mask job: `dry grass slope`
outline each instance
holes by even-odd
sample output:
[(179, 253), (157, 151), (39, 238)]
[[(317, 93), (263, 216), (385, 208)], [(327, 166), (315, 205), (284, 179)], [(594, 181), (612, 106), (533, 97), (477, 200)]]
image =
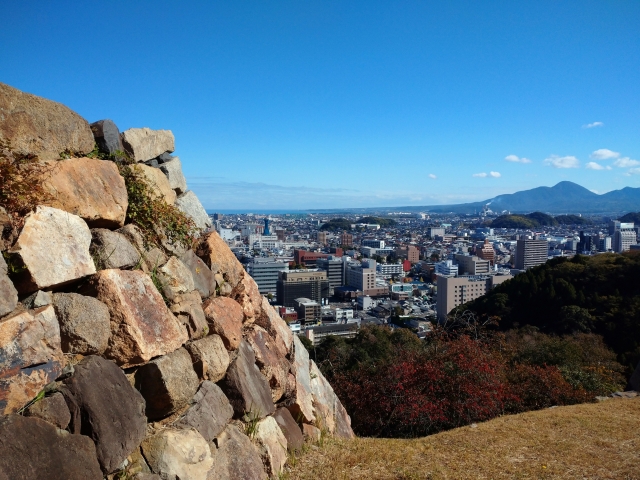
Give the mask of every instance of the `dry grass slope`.
[(291, 480), (300, 479), (328, 480), (351, 479), (533, 479), (559, 478), (574, 479), (640, 479), (640, 398), (630, 399), (613, 399), (602, 403), (567, 406), (499, 418), (471, 427), (465, 427), (414, 440), (359, 438), (351, 441), (327, 440), (323, 448), (300, 457), (285, 477)]

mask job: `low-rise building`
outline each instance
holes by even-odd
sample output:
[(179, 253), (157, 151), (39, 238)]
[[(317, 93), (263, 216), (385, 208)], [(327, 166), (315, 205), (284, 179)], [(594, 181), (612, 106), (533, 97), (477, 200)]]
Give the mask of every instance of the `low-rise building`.
[(513, 277), (511, 274), (498, 274), (494, 275), (466, 276), (452, 277), (454, 276), (438, 276), (437, 283), (437, 298), (436, 307), (438, 319), (443, 322), (451, 310), (460, 305), (473, 300), (483, 295), (493, 288), (497, 285)]

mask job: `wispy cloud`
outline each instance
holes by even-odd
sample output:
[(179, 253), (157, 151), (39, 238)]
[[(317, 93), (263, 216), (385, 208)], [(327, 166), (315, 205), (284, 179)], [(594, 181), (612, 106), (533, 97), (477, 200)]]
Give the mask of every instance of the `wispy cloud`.
[(544, 164), (552, 167), (561, 169), (572, 168), (578, 168), (580, 163), (578, 159), (574, 156), (564, 156), (552, 155), (544, 160)]
[(640, 175), (640, 168), (631, 168), (626, 175), (628, 176), (633, 175)]
[(488, 174), (492, 177), (497, 178), (501, 177), (501, 174), (498, 172), (492, 171)]
[(611, 150), (607, 149), (599, 149), (595, 151), (590, 155), (590, 158), (597, 160), (607, 160), (617, 158), (620, 156), (620, 152), (615, 152)]
[(622, 157), (624, 158), (620, 158), (613, 162), (613, 165), (620, 168), (626, 168), (635, 167), (639, 165), (640, 165), (640, 161), (635, 160), (628, 157)]
[(434, 174), (430, 173), (429, 175), (428, 173), (428, 177), (432, 179), (436, 179), (438, 177)]
[(483, 173), (485, 172), (481, 173), (476, 173), (472, 175), (474, 177), (483, 178), (487, 177), (487, 173)]
[(582, 128), (586, 128), (586, 129), (598, 127), (603, 127), (605, 123), (597, 121), (595, 122), (583, 125)]
[(585, 166), (586, 169), (597, 170), (612, 170), (611, 166), (603, 166), (595, 162), (588, 162)]
[(509, 162), (520, 163), (531, 163), (531, 160), (527, 158), (523, 157), (522, 158), (512, 154), (505, 157), (505, 160)]
[(484, 172), (472, 174), (473, 177), (480, 178), (488, 178), (486, 177), (500, 178), (501, 176), (502, 175), (498, 172), (492, 171), (487, 174), (488, 173)]

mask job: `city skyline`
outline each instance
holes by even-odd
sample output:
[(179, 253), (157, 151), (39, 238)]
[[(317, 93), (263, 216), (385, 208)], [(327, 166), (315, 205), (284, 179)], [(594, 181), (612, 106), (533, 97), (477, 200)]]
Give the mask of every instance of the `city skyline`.
[(540, 2), (530, 6), (498, 1), (480, 5), (452, 1), (444, 5), (409, 1), (391, 5), (381, 2), (299, 4), (294, 2), (227, 4), (192, 3), (188, 9), (169, 2), (142, 2), (122, 8), (117, 3), (75, 7), (71, 5), (5, 3), (0, 9), (5, 18), (12, 18), (0, 43), (3, 52), (2, 81), (21, 90), (61, 102), (91, 121), (110, 117), (123, 130), (134, 127), (172, 129), (189, 184), (208, 210), (290, 210), (381, 207), (466, 203), (569, 180), (600, 194), (627, 186), (640, 187), (640, 92), (636, 84), (640, 38), (636, 28), (640, 3)]

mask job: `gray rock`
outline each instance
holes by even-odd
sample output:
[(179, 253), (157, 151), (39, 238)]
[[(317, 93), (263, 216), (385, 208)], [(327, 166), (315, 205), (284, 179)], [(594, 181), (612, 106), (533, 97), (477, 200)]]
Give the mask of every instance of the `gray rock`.
[(109, 269), (126, 269), (134, 267), (140, 263), (141, 256), (125, 235), (117, 232), (106, 229), (99, 228), (91, 230), (92, 238), (90, 250), (98, 270)]
[(118, 128), (112, 120), (106, 119), (89, 124), (99, 150), (103, 153), (110, 155), (115, 155), (117, 151), (124, 152), (124, 148), (121, 139), (120, 133)]
[(40, 290), (25, 298), (22, 302), (26, 309), (30, 309), (37, 308), (48, 305), (53, 303), (53, 297), (51, 292), (50, 292)]
[(271, 395), (271, 391), (267, 382), (255, 363), (255, 355), (249, 344), (243, 340), (240, 344), (237, 356), (228, 368), (226, 378), (220, 385), (233, 406), (236, 416), (241, 417), (247, 414), (256, 418), (262, 418), (273, 413), (275, 409)]
[(145, 403), (140, 393), (133, 388), (122, 370), (113, 362), (97, 356), (88, 356), (76, 365), (74, 374), (64, 381), (64, 385), (61, 389), (72, 415), (69, 430), (73, 433), (81, 433), (91, 438), (96, 446), (97, 457), (103, 471), (109, 473), (117, 470), (127, 457), (140, 445), (146, 434), (146, 419), (144, 413)]
[(211, 227), (212, 223), (206, 211), (193, 191), (188, 191), (180, 195), (179, 195), (175, 202), (175, 206), (187, 215), (192, 218), (199, 229), (204, 230)]
[(233, 409), (228, 400), (222, 391), (215, 383), (208, 381), (204, 381), (193, 399), (193, 404), (187, 411), (182, 419), (177, 422), (177, 426), (194, 428), (209, 442), (213, 441), (225, 428), (233, 416)]
[(153, 159), (166, 152), (172, 153), (175, 148), (175, 142), (173, 134), (170, 130), (153, 130), (146, 128), (133, 128), (123, 132), (122, 137), (123, 144), (125, 149), (136, 162), (144, 162)]
[(194, 283), (195, 288), (203, 299), (207, 298), (215, 293), (217, 284), (213, 273), (204, 262), (204, 261), (197, 256), (193, 250), (187, 250), (180, 258), (183, 264), (190, 270)]
[(189, 292), (189, 293), (174, 297), (174, 301), (180, 301), (171, 306), (170, 310), (185, 327), (191, 340), (195, 340), (208, 335), (209, 327), (201, 303), (199, 294), (196, 292)]
[(207, 480), (207, 474), (213, 465), (210, 446), (204, 438), (195, 430), (181, 430), (165, 429), (152, 436), (145, 439), (142, 444), (143, 453), (154, 473), (159, 474), (163, 480)]
[(230, 358), (223, 341), (220, 336), (215, 333), (204, 338), (197, 340), (185, 345), (191, 356), (194, 368), (200, 378), (209, 380), (212, 382), (217, 382), (224, 378), (230, 362)]
[(157, 168), (159, 167), (159, 163), (157, 159), (154, 159), (144, 162), (144, 164), (152, 167)]
[(193, 278), (189, 269), (176, 257), (172, 256), (169, 261), (158, 269), (158, 274), (163, 285), (163, 292), (168, 299), (172, 300), (178, 295), (194, 291), (195, 289)]
[(310, 384), (313, 396), (313, 406), (315, 411), (316, 421), (316, 425), (320, 424), (332, 434), (338, 437), (347, 438), (354, 438), (355, 435), (351, 427), (351, 420), (349, 416), (331, 386), (317, 366), (314, 361), (311, 361), (310, 372), (311, 379)]
[(308, 353), (304, 346), (296, 334), (293, 338), (294, 350), (294, 357), (292, 367), (296, 380), (294, 395), (288, 407), (294, 418), (299, 418), (305, 423), (312, 423), (316, 420), (313, 407), (313, 396), (311, 386), (310, 363)]
[(164, 172), (168, 179), (171, 186), (176, 192), (179, 195), (187, 191), (187, 185), (186, 180), (182, 171), (181, 161), (180, 161), (179, 157), (175, 157), (161, 164), (159, 168)]
[(234, 480), (238, 479), (249, 480), (265, 480), (268, 478), (264, 469), (260, 453), (257, 448), (247, 436), (243, 434), (236, 425), (230, 424), (225, 429), (223, 433), (215, 440), (218, 447), (217, 451), (212, 451), (214, 462), (212, 469), (208, 472), (207, 480)]
[(1, 317), (13, 311), (16, 307), (18, 303), (18, 294), (12, 282), (7, 275), (8, 268), (2, 255), (0, 253), (0, 317)]
[(156, 159), (160, 165), (161, 164), (169, 161), (174, 157), (168, 153), (165, 152), (157, 157)]
[(0, 479), (5, 480), (31, 479), (46, 480), (102, 480), (103, 476), (96, 455), (96, 448), (92, 440), (84, 435), (72, 435), (38, 418), (11, 415), (0, 419)]
[(62, 393), (57, 392), (52, 395), (44, 398), (31, 405), (25, 412), (25, 416), (30, 416), (39, 418), (63, 430), (67, 428), (71, 419), (70, 413)]
[(292, 452), (301, 450), (304, 443), (303, 433), (287, 408), (278, 408), (275, 412), (273, 416), (282, 431), (282, 432), (287, 440), (287, 447), (288, 451)]
[(97, 299), (74, 293), (54, 293), (53, 298), (53, 303), (60, 325), (61, 345), (64, 353), (88, 355), (101, 354), (107, 349), (110, 333), (110, 315), (108, 307)]
[(261, 448), (263, 461), (267, 468), (267, 473), (273, 478), (277, 478), (282, 471), (287, 460), (287, 440), (275, 419), (271, 415), (257, 423), (256, 428), (255, 438)]
[(161, 419), (175, 412), (189, 403), (197, 391), (199, 384), (198, 377), (193, 369), (190, 355), (183, 347), (169, 354), (155, 359), (147, 364), (140, 367), (135, 374), (135, 381), (136, 387), (146, 400), (146, 414), (151, 421)]

